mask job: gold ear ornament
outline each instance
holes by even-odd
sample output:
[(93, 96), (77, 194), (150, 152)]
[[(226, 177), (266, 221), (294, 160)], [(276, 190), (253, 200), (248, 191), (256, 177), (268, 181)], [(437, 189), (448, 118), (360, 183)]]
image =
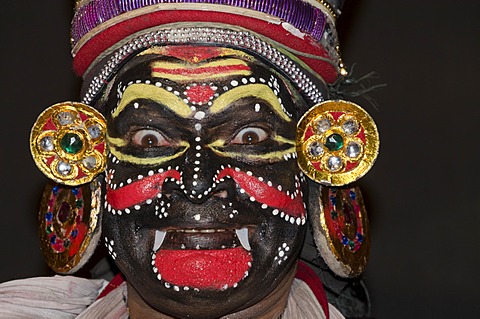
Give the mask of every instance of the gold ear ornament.
[(378, 155), (379, 145), (379, 137), (377, 128), (373, 120), (368, 113), (357, 104), (341, 100), (330, 100), (315, 105), (303, 115), (297, 126), (296, 148), (298, 157), (298, 164), (300, 168), (309, 178), (318, 183), (327, 186), (343, 186), (356, 181), (367, 173), (373, 165)]
[(99, 176), (90, 183), (78, 186), (65, 186), (49, 181), (45, 187), (39, 209), (38, 218), (40, 243), (43, 255), (49, 267), (58, 273), (67, 274), (74, 273), (86, 263), (94, 252), (101, 234), (101, 212), (102, 192), (101, 188), (103, 176)]
[(93, 108), (85, 104), (76, 102), (64, 102), (53, 105), (42, 112), (33, 126), (30, 137), (30, 149), (35, 162), (39, 169), (49, 178), (58, 183), (71, 186), (77, 186), (90, 182), (105, 169), (106, 159), (106, 147), (105, 143), (106, 123), (102, 114)]

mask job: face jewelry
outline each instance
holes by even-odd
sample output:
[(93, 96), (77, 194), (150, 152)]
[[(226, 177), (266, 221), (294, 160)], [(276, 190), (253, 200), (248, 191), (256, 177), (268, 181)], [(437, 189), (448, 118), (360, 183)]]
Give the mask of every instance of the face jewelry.
[(368, 172), (373, 165), (378, 154), (379, 144), (379, 135), (373, 119), (359, 106), (350, 102), (337, 100), (335, 101), (325, 101), (314, 106), (301, 118), (297, 126), (296, 148), (298, 155), (298, 165), (307, 176), (318, 183), (328, 186), (342, 186), (356, 181)]
[(106, 161), (105, 135), (106, 127), (105, 120), (101, 114), (90, 106), (81, 103), (71, 102), (63, 102), (47, 108), (38, 118), (32, 129), (30, 139), (30, 149), (35, 162), (39, 169), (49, 178), (60, 184), (75, 186), (81, 185), (91, 181), (104, 170)]
[(38, 216), (39, 226), (39, 232), (42, 251), (49, 267), (58, 273), (73, 273), (83, 266), (88, 260), (94, 251), (101, 233), (101, 177), (98, 177), (88, 184), (77, 187), (64, 186), (49, 182), (45, 188), (43, 194)]

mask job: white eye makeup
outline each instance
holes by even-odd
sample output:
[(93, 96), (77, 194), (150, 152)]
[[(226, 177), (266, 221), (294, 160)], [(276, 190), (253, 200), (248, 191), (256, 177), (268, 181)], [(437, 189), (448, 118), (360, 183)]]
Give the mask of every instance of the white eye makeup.
[(241, 129), (234, 137), (231, 142), (231, 144), (240, 144), (247, 145), (256, 144), (261, 142), (265, 140), (269, 137), (269, 134), (263, 129), (259, 127), (248, 127)]
[(163, 135), (157, 131), (152, 129), (142, 129), (135, 132), (132, 139), (134, 143), (134, 144), (145, 148), (153, 147), (157, 147), (170, 145)]

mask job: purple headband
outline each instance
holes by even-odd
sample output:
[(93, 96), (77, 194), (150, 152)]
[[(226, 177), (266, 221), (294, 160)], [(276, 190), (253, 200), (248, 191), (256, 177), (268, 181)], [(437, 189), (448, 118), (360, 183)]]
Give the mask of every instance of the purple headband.
[(148, 6), (157, 4), (168, 3), (206, 3), (230, 6), (258, 11), (281, 19), (320, 42), (325, 30), (325, 26), (329, 16), (332, 24), (336, 16), (336, 12), (333, 8), (327, 1), (321, 0), (316, 1), (312, 0), (315, 4), (301, 0), (93, 0), (83, 5), (77, 2), (77, 9), (72, 22), (72, 46), (74, 46), (79, 42), (81, 38), (93, 29), (103, 23), (124, 13)]

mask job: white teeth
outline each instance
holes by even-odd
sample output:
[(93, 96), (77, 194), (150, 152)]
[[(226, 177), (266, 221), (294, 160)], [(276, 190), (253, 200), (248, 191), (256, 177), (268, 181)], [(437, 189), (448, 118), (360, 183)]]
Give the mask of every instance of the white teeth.
[(245, 249), (248, 251), (252, 250), (251, 249), (248, 238), (248, 229), (246, 228), (241, 228), (243, 229), (238, 229), (236, 230), (236, 234), (240, 242), (244, 249)]
[(166, 232), (164, 231), (156, 230), (155, 235), (155, 241), (153, 249), (154, 252), (158, 251), (158, 250), (162, 244), (165, 238), (166, 234)]

